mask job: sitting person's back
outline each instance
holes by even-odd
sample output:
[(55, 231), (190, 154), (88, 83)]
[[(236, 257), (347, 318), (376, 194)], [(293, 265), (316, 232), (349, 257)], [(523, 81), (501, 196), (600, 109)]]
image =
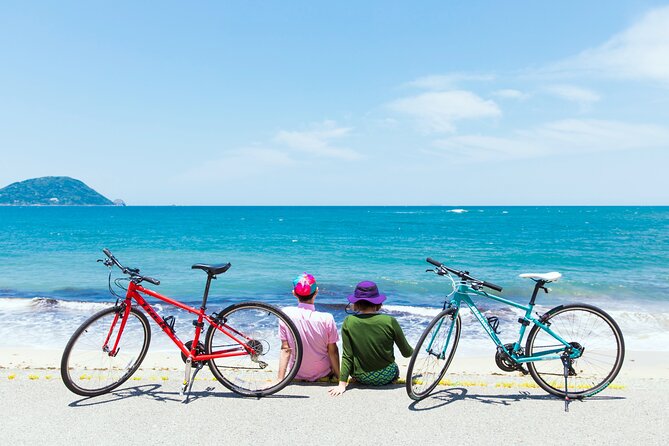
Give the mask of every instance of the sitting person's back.
[(413, 352), (413, 348), (409, 345), (399, 324), (395, 318), (389, 315), (378, 313), (386, 297), (380, 294), (376, 285), (372, 282), (366, 281), (358, 284), (353, 295), (348, 297), (349, 302), (353, 304), (354, 310), (360, 313), (346, 317), (342, 326), (342, 337), (343, 351), (339, 386), (330, 389), (331, 395), (339, 395), (344, 392), (347, 386), (349, 377), (353, 376), (358, 383), (369, 385), (384, 385), (392, 382), (399, 377), (399, 369), (394, 357), (394, 345), (397, 345), (402, 355), (408, 358)]
[[(320, 378), (339, 375), (339, 354), (336, 342), (338, 341), (338, 331), (333, 316), (328, 313), (316, 311), (314, 303), (318, 290), (315, 279), (312, 275), (305, 273), (295, 278), (293, 293), (298, 300), (298, 306), (282, 308), (295, 324), (300, 334), (303, 348), (302, 362), (295, 378), (310, 381), (314, 381)], [(285, 373), (286, 363), (281, 363), (279, 370), (279, 378), (283, 377)], [(288, 347), (287, 340), (282, 348)]]
[(402, 330), (395, 318), (387, 314), (371, 313), (360, 313), (346, 318), (342, 327), (342, 339), (345, 340), (344, 357), (342, 361), (342, 368), (343, 376), (347, 372), (363, 384), (382, 385), (396, 378), (399, 371), (395, 362), (394, 353), (394, 345), (397, 344), (403, 356), (410, 356), (412, 352), (411, 346), (407, 343)]

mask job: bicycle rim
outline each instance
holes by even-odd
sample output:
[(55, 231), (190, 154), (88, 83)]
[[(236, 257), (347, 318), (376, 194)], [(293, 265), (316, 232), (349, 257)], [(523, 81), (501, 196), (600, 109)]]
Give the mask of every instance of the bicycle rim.
[[(150, 341), (150, 330), (147, 318), (135, 308), (131, 310), (119, 342), (116, 355), (110, 356), (109, 349), (113, 348), (121, 323), (122, 312), (114, 324), (116, 317), (121, 310), (118, 306), (98, 312), (82, 324), (75, 332), (65, 348), (61, 362), (61, 375), (65, 384), (72, 392), (84, 396), (94, 396), (108, 392), (125, 382), (137, 369), (146, 355)], [(106, 347), (104, 343), (109, 339)]]
[[(277, 308), (267, 304), (251, 302), (233, 305), (222, 312), (225, 322), (223, 328), (234, 336), (240, 343), (213, 326), (209, 328), (205, 342), (205, 349), (211, 354), (225, 352), (238, 355), (209, 360), (209, 365), (213, 375), (225, 386), (236, 393), (247, 396), (265, 396), (279, 391), (291, 381), (299, 369), (302, 356), (302, 344), (297, 329), (291, 320)], [(283, 352), (287, 361), (287, 368), (283, 378), (279, 379), (279, 366), (283, 339), (287, 341), (290, 349)], [(244, 345), (252, 347), (255, 353), (249, 355)]]
[[(591, 396), (605, 389), (616, 377), (622, 365), (624, 357), (624, 340), (619, 327), (609, 315), (596, 307), (585, 304), (572, 304), (550, 310), (547, 321), (554, 332), (570, 343), (577, 343), (584, 349), (581, 357), (571, 360), (571, 369), (567, 381), (567, 396), (574, 398)], [(528, 369), (538, 385), (551, 394), (558, 396), (565, 396), (564, 366), (561, 360), (547, 360), (528, 363)], [(530, 355), (559, 346), (556, 340), (544, 331), (534, 327), (528, 338), (526, 352)]]
[(451, 362), (456, 349), (460, 334), (461, 325), (459, 315), (456, 314), (456, 309), (447, 309), (432, 320), (421, 336), (411, 358), (407, 372), (406, 387), (407, 393), (412, 399), (419, 400), (424, 398), (439, 384)]

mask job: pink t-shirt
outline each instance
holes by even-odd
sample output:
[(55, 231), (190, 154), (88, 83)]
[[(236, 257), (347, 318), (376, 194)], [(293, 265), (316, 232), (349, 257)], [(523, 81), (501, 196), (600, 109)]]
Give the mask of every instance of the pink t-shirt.
[[(302, 339), (303, 351), (301, 366), (295, 378), (312, 381), (330, 374), (332, 370), (328, 353), (328, 344), (335, 344), (339, 338), (337, 328), (333, 316), (328, 313), (315, 311), (315, 305), (299, 303), (297, 307), (288, 307), (282, 309), (296, 325)], [(281, 326), (281, 339), (286, 341), (285, 327)]]

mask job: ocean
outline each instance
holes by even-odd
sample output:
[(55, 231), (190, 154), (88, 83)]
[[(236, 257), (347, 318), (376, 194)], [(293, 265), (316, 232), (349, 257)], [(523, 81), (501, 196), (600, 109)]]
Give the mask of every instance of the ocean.
[[(205, 284), (205, 273), (191, 269), (191, 264), (231, 262), (232, 268), (213, 282), (208, 307), (213, 312), (238, 301), (255, 300), (283, 306), (295, 304), (291, 292), (293, 278), (304, 271), (314, 274), (320, 287), (316, 308), (333, 313), (339, 326), (346, 315), (346, 297), (360, 280), (373, 280), (388, 297), (383, 310), (397, 318), (413, 344), (432, 317), (438, 313), (451, 287), (449, 280), (427, 272), (426, 256), (434, 258), (455, 269), (467, 270), (475, 277), (503, 286), (502, 297), (527, 304), (534, 282), (517, 277), (520, 273), (559, 271), (564, 277), (551, 285), (552, 293), (539, 295), (537, 311), (542, 312), (560, 303), (589, 302), (609, 312), (621, 326), (629, 350), (669, 351), (669, 207), (145, 207), (0, 207), (0, 348), (30, 347), (63, 348), (75, 328), (88, 316), (115, 301), (107, 289), (108, 270), (95, 260), (103, 258), (102, 248), (109, 248), (124, 265), (141, 268), (142, 273), (162, 280), (156, 291), (197, 306)], [(465, 310), (459, 352), (494, 354), (494, 347), (479, 324)], [(500, 317), (503, 342), (515, 342), (518, 330), (518, 311), (482, 298), (476, 300), (486, 315)], [(189, 338), (193, 329), (190, 316), (159, 303), (156, 308), (164, 315), (176, 315), (178, 335), (184, 340)], [(154, 325), (153, 349), (170, 347)]]

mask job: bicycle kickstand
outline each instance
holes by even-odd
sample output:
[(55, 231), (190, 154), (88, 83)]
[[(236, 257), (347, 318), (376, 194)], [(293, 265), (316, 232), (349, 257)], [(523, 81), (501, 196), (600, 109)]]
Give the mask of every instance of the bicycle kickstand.
[(196, 363), (195, 369), (191, 377), (190, 373), (192, 366), (192, 361), (189, 357), (186, 362), (185, 371), (185, 376), (182, 388), (180, 393), (184, 398), (183, 403), (187, 403), (189, 400), (190, 393), (197, 374), (202, 369), (204, 364), (202, 362)]
[(563, 364), (563, 368), (565, 387), (565, 412), (569, 412), (570, 399), (568, 395), (568, 379), (570, 367), (569, 361), (569, 357), (567, 354), (563, 354), (561, 357)]
[(191, 376), (190, 375), (192, 362), (191, 358), (187, 358), (185, 363), (184, 380), (181, 388), (180, 395), (182, 396), (186, 395), (190, 388), (189, 385), (191, 380)]

